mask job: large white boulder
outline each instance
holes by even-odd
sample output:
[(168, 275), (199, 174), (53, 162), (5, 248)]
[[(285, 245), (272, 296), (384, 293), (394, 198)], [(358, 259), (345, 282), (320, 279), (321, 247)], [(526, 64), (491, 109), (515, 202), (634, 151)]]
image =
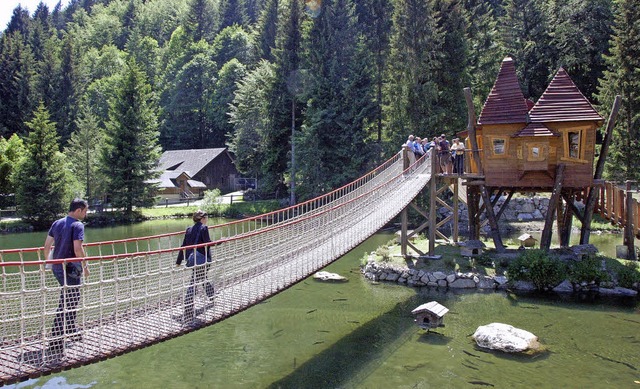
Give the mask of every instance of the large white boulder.
[(519, 329), (510, 325), (502, 323), (493, 323), (478, 327), (473, 336), (473, 338), (479, 347), (513, 353), (514, 352), (521, 352), (529, 350), (537, 350), (540, 346), (538, 342), (538, 337), (531, 333), (525, 330)]

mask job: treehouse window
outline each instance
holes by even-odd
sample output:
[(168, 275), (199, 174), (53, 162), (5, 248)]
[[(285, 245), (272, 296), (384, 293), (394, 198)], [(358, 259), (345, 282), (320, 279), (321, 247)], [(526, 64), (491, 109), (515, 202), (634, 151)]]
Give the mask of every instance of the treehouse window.
[(526, 159), (528, 161), (543, 161), (547, 159), (548, 153), (548, 145), (544, 143), (528, 143), (526, 146), (527, 150)]
[(585, 129), (570, 129), (563, 131), (564, 155), (562, 159), (571, 161), (584, 162), (585, 146)]
[(503, 158), (507, 156), (507, 152), (508, 144), (507, 139), (503, 137), (489, 137), (489, 142), (491, 145), (491, 157), (498, 158)]

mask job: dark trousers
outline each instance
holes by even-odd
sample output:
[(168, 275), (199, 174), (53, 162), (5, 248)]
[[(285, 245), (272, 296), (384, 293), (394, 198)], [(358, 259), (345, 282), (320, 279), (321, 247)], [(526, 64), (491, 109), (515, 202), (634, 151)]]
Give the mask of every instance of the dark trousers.
[(194, 297), (197, 286), (204, 286), (206, 295), (210, 300), (214, 295), (215, 291), (213, 286), (206, 278), (210, 264), (194, 266), (192, 273), (190, 285), (187, 289), (184, 302), (184, 312), (185, 318), (191, 318), (195, 317), (194, 306)]
[(460, 155), (455, 154), (454, 159), (454, 173), (460, 174), (464, 174), (464, 154)]
[[(69, 271), (64, 272), (62, 265), (53, 265), (53, 273), (62, 288), (60, 293), (59, 304), (53, 324), (51, 335), (54, 338), (49, 347), (62, 347), (64, 334), (71, 334), (77, 331), (76, 324), (77, 308), (79, 304), (81, 295), (79, 286), (81, 283), (81, 279), (80, 275), (82, 270), (76, 268), (74, 272)], [(70, 264), (68, 270), (74, 266)]]

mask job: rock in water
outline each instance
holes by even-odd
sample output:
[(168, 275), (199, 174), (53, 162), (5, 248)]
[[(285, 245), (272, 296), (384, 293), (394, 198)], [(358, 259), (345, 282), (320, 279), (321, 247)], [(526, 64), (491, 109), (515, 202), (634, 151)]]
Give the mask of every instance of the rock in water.
[(502, 351), (512, 353), (539, 349), (538, 337), (528, 331), (516, 328), (510, 325), (502, 323), (492, 323), (487, 325), (478, 327), (473, 336), (473, 338), (479, 347)]
[(335, 273), (332, 273), (324, 271), (319, 271), (313, 275), (313, 278), (317, 280), (326, 281), (339, 281), (341, 282), (348, 281), (348, 279)]

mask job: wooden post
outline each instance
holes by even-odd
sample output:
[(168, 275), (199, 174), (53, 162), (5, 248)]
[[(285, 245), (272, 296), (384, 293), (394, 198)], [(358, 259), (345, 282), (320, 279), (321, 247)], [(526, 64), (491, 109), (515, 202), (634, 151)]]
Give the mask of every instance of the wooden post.
[[(407, 234), (408, 228), (408, 206), (401, 211), (401, 235), (400, 239), (401, 247), (401, 255), (406, 258), (407, 255), (407, 248), (408, 238)], [(410, 166), (410, 162), (408, 154), (408, 148), (405, 144), (402, 148), (403, 158), (403, 172)]]
[(571, 190), (564, 198), (567, 204), (562, 211), (562, 200), (560, 199), (558, 207), (558, 229), (559, 235), (560, 247), (569, 247), (570, 243), (570, 238), (572, 226), (574, 211), (574, 207), (569, 203), (575, 201), (575, 194)]
[(631, 186), (634, 181), (626, 180), (625, 204), (626, 204), (625, 208), (626, 216), (625, 214), (624, 237), (624, 243), (627, 248), (627, 260), (636, 260), (637, 258), (635, 247), (635, 234), (633, 206), (633, 198), (631, 188)]
[(481, 185), (480, 188), (482, 198), (485, 205), (485, 210), (490, 227), (490, 233), (493, 239), (497, 252), (502, 253), (506, 250), (502, 242), (499, 229), (497, 222), (487, 189), (484, 185)]
[(544, 250), (549, 250), (550, 248), (553, 225), (553, 221), (557, 206), (560, 199), (564, 174), (565, 164), (559, 164), (556, 169), (556, 175), (554, 187), (550, 199), (544, 227), (541, 238), (540, 244), (540, 248)]
[(437, 177), (437, 173), (436, 160), (435, 156), (437, 152), (435, 148), (430, 152), (431, 176), (429, 186), (430, 190), (429, 199), (429, 230), (428, 234), (429, 246), (429, 250), (428, 254), (431, 256), (435, 255), (435, 247), (436, 227), (437, 223), (436, 216), (436, 205), (437, 187), (436, 183)]
[[(606, 130), (596, 168), (594, 175), (594, 179), (601, 179), (609, 146), (611, 141), (612, 133), (615, 122), (621, 103), (621, 99), (620, 95), (616, 95), (607, 123)], [(580, 244), (588, 244), (590, 239), (591, 225), (595, 204), (597, 200), (599, 191), (595, 190), (590, 190), (585, 203), (584, 220), (581, 231)]]
[(479, 240), (479, 220), (477, 220), (477, 208), (478, 208), (476, 191), (475, 187), (467, 187), (467, 203), (469, 226), (468, 225), (469, 240)]
[(459, 233), (458, 229), (459, 219), (458, 215), (459, 209), (459, 184), (460, 180), (456, 178), (454, 181), (453, 206), (453, 241), (458, 243)]
[(464, 92), (466, 103), (468, 110), (468, 121), (467, 128), (472, 149), (472, 155), (478, 170), (478, 175), (484, 175), (483, 169), (477, 143), (475, 127), (476, 123), (475, 114), (470, 88), (466, 87), (468, 88), (464, 88)]

